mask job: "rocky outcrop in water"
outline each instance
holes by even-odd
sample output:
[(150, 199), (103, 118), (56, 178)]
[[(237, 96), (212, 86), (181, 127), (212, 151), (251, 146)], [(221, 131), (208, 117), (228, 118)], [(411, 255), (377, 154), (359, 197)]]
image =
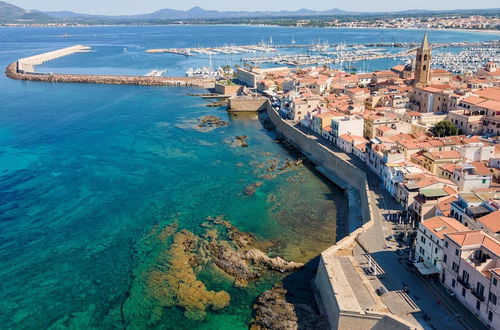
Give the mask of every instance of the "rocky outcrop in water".
[(249, 261), (250, 261), (254, 264), (262, 265), (270, 269), (279, 271), (283, 272), (288, 271), (293, 271), (302, 267), (304, 265), (301, 263), (289, 262), (279, 257), (270, 258), (267, 254), (257, 249), (252, 249), (245, 252), (244, 258)]
[(287, 302), (285, 298), (286, 290), (279, 288), (274, 288), (263, 293), (259, 298), (254, 308), (255, 312), (255, 321), (251, 326), (251, 330), (275, 329), (278, 330), (287, 330), (298, 329), (297, 317), (293, 305)]
[(260, 295), (254, 307), (254, 321), (251, 325), (250, 330), (262, 330), (266, 329), (277, 330), (316, 329), (331, 329), (326, 318), (318, 314), (311, 306), (304, 304), (291, 303), (287, 299), (288, 292), (279, 284), (272, 289), (267, 291)]
[(228, 124), (227, 122), (216, 116), (209, 115), (207, 116), (202, 117), (199, 119), (199, 123), (197, 126), (200, 128), (207, 129), (211, 129), (219, 127), (227, 126)]

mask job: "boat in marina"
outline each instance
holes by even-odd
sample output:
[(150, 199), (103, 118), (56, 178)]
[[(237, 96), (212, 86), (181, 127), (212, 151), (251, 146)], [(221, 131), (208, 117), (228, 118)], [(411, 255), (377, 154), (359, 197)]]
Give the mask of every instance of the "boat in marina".
[(200, 68), (195, 68), (197, 69), (189, 68), (186, 72), (186, 77), (207, 78), (218, 78), (220, 75), (219, 71), (214, 70), (210, 67), (204, 67)]
[(164, 73), (168, 71), (166, 70), (155, 70), (157, 69), (149, 71), (147, 74), (146, 74), (143, 76), (150, 77), (158, 77), (163, 76)]

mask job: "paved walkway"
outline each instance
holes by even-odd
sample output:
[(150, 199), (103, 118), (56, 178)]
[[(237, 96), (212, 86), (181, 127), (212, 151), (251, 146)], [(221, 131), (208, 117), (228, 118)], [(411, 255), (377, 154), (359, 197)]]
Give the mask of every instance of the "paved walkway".
[(443, 286), (438, 282), (431, 283), (429, 279), (425, 279), (411, 266), (393, 250), (386, 248), (387, 242), (384, 238), (392, 233), (390, 227), (392, 223), (386, 221), (382, 215), (402, 209), (396, 201), (386, 190), (380, 187), (380, 181), (371, 175), (369, 179), (370, 193), (373, 201), (377, 201), (373, 207), (375, 219), (375, 223), (373, 227), (359, 237), (360, 243), (369, 250), (371, 255), (385, 272), (382, 282), (389, 291), (409, 289), (409, 295), (421, 311), (413, 315), (424, 327), (431, 329), (487, 329), (480, 321), (459, 302), (454, 298), (449, 296)]

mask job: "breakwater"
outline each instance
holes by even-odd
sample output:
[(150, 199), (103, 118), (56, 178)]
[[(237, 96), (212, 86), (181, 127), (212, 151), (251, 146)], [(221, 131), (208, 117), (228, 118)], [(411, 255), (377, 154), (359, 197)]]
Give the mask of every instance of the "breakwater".
[(204, 79), (184, 77), (156, 77), (134, 76), (106, 75), (72, 74), (48, 74), (29, 72), (31, 73), (23, 73), (18, 70), (18, 61), (8, 65), (6, 69), (6, 76), (12, 79), (32, 81), (47, 82), (76, 83), (101, 84), (120, 85), (164, 86), (189, 86), (205, 88), (213, 88), (215, 84), (215, 79)]
[(35, 65), (40, 65), (46, 62), (59, 58), (73, 54), (77, 53), (88, 52), (90, 51), (90, 47), (79, 45), (75, 45), (77, 46), (73, 46), (49, 52), (36, 55), (24, 58), (18, 60), (18, 68), (17, 68), (20, 73), (35, 73)]

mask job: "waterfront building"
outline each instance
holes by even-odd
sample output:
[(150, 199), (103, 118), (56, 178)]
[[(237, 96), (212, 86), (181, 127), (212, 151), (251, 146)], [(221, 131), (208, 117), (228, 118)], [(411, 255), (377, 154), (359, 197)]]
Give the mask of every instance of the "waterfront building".
[(347, 134), (358, 136), (362, 136), (364, 127), (364, 118), (357, 116), (338, 116), (331, 118), (331, 134), (333, 137), (335, 139), (342, 135)]
[(341, 113), (330, 111), (327, 109), (321, 109), (311, 116), (312, 120), (310, 129), (320, 135), (322, 135), (324, 130), (331, 131), (331, 125), (333, 118), (338, 117), (343, 115)]
[(415, 240), (414, 257), (416, 263), (422, 263), (426, 264), (427, 268), (434, 268), (436, 273), (441, 273), (442, 271), (443, 250), (444, 242), (444, 234), (460, 231), (467, 231), (466, 227), (453, 218), (442, 216), (434, 216), (419, 223), (417, 231), (417, 235)]
[(317, 97), (297, 98), (292, 100), (290, 104), (290, 119), (296, 122), (300, 122), (306, 117), (307, 113), (317, 108), (326, 107), (326, 101), (320, 97), (316, 96)]
[[(346, 134), (342, 134), (335, 139), (336, 143), (337, 146), (342, 150), (347, 153), (352, 153), (356, 150), (356, 146), (362, 145), (361, 146), (358, 150), (365, 149), (366, 149), (366, 144), (369, 142), (361, 136), (357, 135)], [(363, 157), (359, 157), (359, 153), (357, 158), (361, 158)]]
[(429, 44), (428, 39), (427, 33), (425, 33), (422, 42), (421, 46), (417, 50), (415, 65), (415, 76), (414, 83), (415, 87), (420, 87), (428, 85), (430, 81), (431, 63), (431, 48)]
[(442, 270), (441, 278), (444, 285), (455, 294), (455, 297), (485, 324), (492, 329), (500, 329), (500, 303), (499, 299), (500, 293), (500, 242), (492, 236), (480, 230), (445, 233), (444, 238)]

